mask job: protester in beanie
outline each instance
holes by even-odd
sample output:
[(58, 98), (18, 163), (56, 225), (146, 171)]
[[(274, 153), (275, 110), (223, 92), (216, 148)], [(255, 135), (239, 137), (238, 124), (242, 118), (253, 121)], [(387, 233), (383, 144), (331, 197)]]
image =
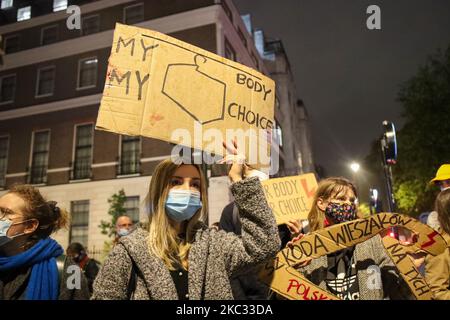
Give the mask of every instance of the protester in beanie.
[(207, 205), (206, 180), (198, 165), (175, 164), (169, 159), (162, 162), (156, 167), (151, 180), (148, 197), (150, 212), (148, 230), (138, 229), (128, 236), (121, 238), (105, 262), (94, 284), (93, 299), (221, 299), (233, 299), (230, 281), (231, 276), (254, 266), (275, 255), (280, 244), (274, 215), (269, 208), (261, 185), (258, 178), (246, 178), (251, 172), (250, 168), (241, 162), (242, 158), (237, 152), (237, 146), (225, 145), (230, 154), (223, 161), (233, 163), (228, 175), (233, 183), (231, 187), (242, 223), (242, 237), (212, 228), (208, 229), (203, 223), (207, 215)]
[[(386, 252), (379, 235), (376, 235), (368, 240), (337, 252), (307, 261), (300, 266), (298, 270), (304, 274), (310, 281), (327, 291), (344, 300), (379, 300), (384, 298), (397, 299), (403, 299), (412, 297), (409, 289), (396, 270), (394, 264)], [(357, 207), (356, 203), (357, 195), (355, 186), (349, 181), (343, 178), (328, 178), (319, 183), (308, 218), (311, 232), (333, 225), (357, 219)], [(374, 274), (367, 269), (372, 266), (377, 266), (381, 271), (381, 283), (376, 284), (370, 276)]]
[[(428, 284), (429, 284), (435, 299), (440, 300), (450, 300), (450, 252), (449, 247), (447, 247), (445, 251), (439, 255), (435, 256), (428, 255), (425, 260), (425, 277)], [(446, 189), (439, 193), (435, 202), (435, 210), (438, 214), (438, 218), (440, 226), (439, 231), (446, 241), (448, 246), (450, 245), (450, 189)]]
[[(48, 236), (68, 224), (68, 214), (65, 210), (58, 207), (55, 202), (45, 200), (36, 188), (26, 185), (18, 185), (12, 187), (8, 193), (0, 197), (0, 300), (46, 300), (69, 299), (89, 299), (85, 277), (80, 278), (80, 288), (69, 289), (66, 284), (68, 274), (63, 268), (59, 271), (57, 265), (57, 259), (64, 258), (62, 246)], [(68, 267), (70, 263), (68, 262), (64, 265)]]

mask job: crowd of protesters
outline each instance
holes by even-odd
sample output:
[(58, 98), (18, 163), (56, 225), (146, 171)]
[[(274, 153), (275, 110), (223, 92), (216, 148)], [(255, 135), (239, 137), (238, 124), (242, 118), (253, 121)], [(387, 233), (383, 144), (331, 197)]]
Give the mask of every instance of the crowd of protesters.
[[(286, 246), (291, 246), (305, 234), (358, 218), (357, 191), (353, 183), (343, 178), (328, 178), (319, 182), (307, 220), (301, 221), (292, 220), (277, 227), (274, 215), (268, 205), (260, 181), (269, 178), (246, 164), (236, 143), (223, 143), (229, 154), (221, 162), (229, 164), (230, 189), (234, 200), (224, 208), (220, 221), (209, 228), (204, 223), (208, 213), (208, 203), (205, 178), (199, 166), (190, 164), (175, 164), (170, 159), (163, 161), (156, 167), (152, 176), (146, 201), (150, 209), (147, 227), (135, 226), (128, 216), (117, 217), (112, 250), (102, 265), (90, 256), (82, 243), (71, 243), (65, 251), (50, 235), (69, 225), (69, 214), (55, 202), (44, 199), (37, 188), (27, 185), (16, 185), (0, 198), (0, 300), (96, 300), (113, 299), (117, 300), (172, 299), (189, 300), (212, 299), (221, 300), (240, 299), (283, 299), (258, 280), (258, 270), (264, 262), (273, 257)], [(306, 261), (296, 266), (297, 270), (315, 285), (341, 299), (350, 300), (415, 299), (387, 253), (379, 234), (365, 241), (337, 252)], [(444, 252), (436, 256), (410, 257), (422, 271), (435, 299), (450, 300), (450, 254), (448, 246)], [(444, 164), (438, 170), (435, 177), (429, 182), (440, 187), (433, 212), (428, 217), (428, 224), (435, 228), (450, 245), (450, 164)], [(381, 285), (374, 287), (368, 286), (369, 266), (377, 266), (381, 273)], [(74, 268), (80, 272), (75, 285), (70, 285)]]

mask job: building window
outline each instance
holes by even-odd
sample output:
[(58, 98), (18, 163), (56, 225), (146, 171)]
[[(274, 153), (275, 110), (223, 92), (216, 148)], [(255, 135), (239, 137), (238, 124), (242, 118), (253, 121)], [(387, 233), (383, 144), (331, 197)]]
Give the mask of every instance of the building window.
[(28, 7), (19, 8), (17, 12), (17, 21), (21, 21), (28, 20), (31, 18), (31, 6), (26, 6)]
[(97, 82), (97, 71), (98, 59), (95, 57), (79, 60), (78, 69), (78, 89), (82, 89), (95, 87)]
[(236, 53), (234, 49), (227, 39), (225, 39), (225, 58), (226, 58), (233, 61), (237, 61), (236, 58)]
[(53, 25), (51, 26), (45, 27), (41, 29), (41, 45), (46, 45), (57, 42), (58, 40), (58, 27), (57, 25)]
[(80, 125), (76, 126), (76, 135), (74, 155), (73, 173), (71, 178), (75, 180), (80, 179), (86, 179), (90, 178), (91, 174), (92, 153), (93, 147), (93, 124), (88, 124), (86, 125)]
[(19, 35), (11, 35), (13, 36), (9, 36), (5, 37), (4, 44), (4, 50), (5, 54), (9, 54), (17, 52), (20, 50), (20, 39)]
[(121, 155), (120, 160), (119, 175), (135, 174), (139, 173), (140, 167), (140, 137), (136, 136), (129, 136), (121, 135)]
[(44, 97), (53, 95), (54, 91), (55, 79), (55, 69), (54, 65), (49, 67), (41, 68), (38, 70), (37, 77), (36, 93), (36, 97)]
[(89, 215), (89, 200), (83, 200), (79, 201), (71, 201), (71, 224), (69, 238), (69, 243), (73, 243), (76, 242), (81, 243), (84, 247), (88, 247), (88, 237)]
[(68, 3), (68, 1), (66, 0), (53, 0), (53, 10), (54, 12), (61, 11), (67, 9)]
[(283, 145), (283, 136), (282, 129), (278, 122), (276, 120), (275, 122), (275, 127), (272, 132), (273, 137), (273, 141), (280, 147), (284, 146)]
[(251, 57), (255, 65), (255, 69), (258, 70), (259, 70), (259, 64), (258, 60), (253, 52), (251, 53)]
[(245, 47), (247, 47), (247, 40), (244, 34), (240, 28), (238, 28), (238, 34)]
[(8, 157), (9, 137), (0, 137), (0, 187), (4, 187), (6, 183), (7, 162)]
[(13, 6), (13, 0), (2, 0), (1, 3), (1, 9), (5, 9), (10, 8)]
[(38, 184), (45, 183), (47, 179), (48, 157), (49, 152), (50, 132), (49, 130), (46, 131), (34, 132), (33, 142), (32, 157), (30, 173), (29, 179), (29, 183), (34, 184)]
[(81, 28), (82, 35), (87, 35), (96, 33), (100, 31), (100, 20), (99, 15), (92, 15), (94, 16), (84, 17), (82, 20), (82, 30)]
[(7, 75), (9, 76), (4, 76), (0, 78), (0, 103), (4, 104), (6, 103), (10, 103), (14, 101), (16, 82), (16, 75)]
[(124, 23), (129, 25), (144, 21), (144, 3), (140, 3), (135, 5), (125, 7), (124, 10), (124, 20), (123, 18)]
[(229, 7), (225, 0), (222, 0), (221, 2), (223, 9), (230, 20), (232, 23), (233, 21), (233, 16), (232, 12)]
[(127, 196), (124, 204), (124, 208), (126, 212), (125, 215), (131, 218), (134, 224), (135, 223), (139, 222), (139, 196), (129, 196), (128, 198)]

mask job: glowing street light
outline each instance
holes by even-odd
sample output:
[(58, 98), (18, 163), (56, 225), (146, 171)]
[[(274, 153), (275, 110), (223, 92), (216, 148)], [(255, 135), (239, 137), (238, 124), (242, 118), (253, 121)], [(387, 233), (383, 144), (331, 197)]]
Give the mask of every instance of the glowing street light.
[(354, 162), (350, 164), (350, 166), (351, 170), (355, 173), (359, 171), (360, 167), (360, 165), (358, 163)]

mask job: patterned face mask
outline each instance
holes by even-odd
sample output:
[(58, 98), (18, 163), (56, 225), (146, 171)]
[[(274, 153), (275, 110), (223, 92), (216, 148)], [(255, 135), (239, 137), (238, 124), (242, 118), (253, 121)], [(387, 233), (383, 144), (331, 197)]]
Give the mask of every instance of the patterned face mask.
[(326, 217), (333, 221), (336, 224), (353, 220), (356, 218), (356, 208), (355, 204), (341, 204), (330, 202), (327, 207), (325, 211), (325, 213)]

